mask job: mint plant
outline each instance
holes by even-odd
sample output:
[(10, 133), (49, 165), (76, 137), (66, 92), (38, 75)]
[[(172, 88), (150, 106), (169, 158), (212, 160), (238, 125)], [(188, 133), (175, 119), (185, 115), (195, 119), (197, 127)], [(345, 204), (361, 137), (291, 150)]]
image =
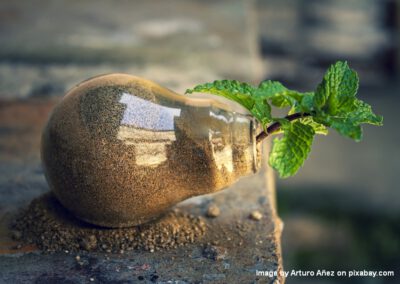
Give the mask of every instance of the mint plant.
[[(227, 98), (236, 102), (245, 107), (261, 124), (264, 130), (256, 137), (257, 143), (272, 135), (283, 134), (281, 138), (275, 138), (269, 157), (269, 164), (279, 173), (280, 177), (285, 178), (294, 175), (303, 164), (310, 152), (313, 140), (316, 134), (328, 135), (328, 128), (332, 128), (342, 135), (358, 142), (362, 139), (362, 124), (382, 125), (383, 117), (374, 114), (370, 105), (356, 98), (359, 82), (358, 74), (348, 66), (347, 62), (338, 61), (329, 68), (314, 92), (300, 92), (288, 89), (279, 82), (269, 80), (261, 82), (258, 87), (232, 80), (221, 80), (195, 86), (193, 89), (188, 89), (186, 93), (200, 92), (213, 94)], [(271, 116), (271, 106), (279, 108), (290, 108), (287, 116), (280, 118)]]

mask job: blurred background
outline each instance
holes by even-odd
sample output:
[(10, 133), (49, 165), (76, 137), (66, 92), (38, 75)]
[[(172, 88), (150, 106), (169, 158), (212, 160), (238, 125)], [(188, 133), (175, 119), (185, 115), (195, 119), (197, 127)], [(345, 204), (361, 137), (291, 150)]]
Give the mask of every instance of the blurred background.
[[(259, 1), (261, 6), (259, 19), (260, 47), (266, 69), (266, 77), (279, 80), (294, 88), (309, 90), (319, 82), (321, 75), (330, 63), (340, 58), (345, 59), (359, 73), (361, 85), (358, 96), (373, 105), (375, 112), (384, 116), (384, 127), (365, 127), (364, 140), (358, 144), (332, 132), (328, 137), (317, 137), (310, 158), (295, 177), (277, 182), (278, 210), (284, 222), (283, 245), (285, 269), (307, 269), (323, 267), (337, 270), (366, 269), (394, 270), (400, 274), (400, 205), (399, 176), (400, 170), (399, 129), (395, 117), (399, 103), (400, 15), (400, 1), (383, 0), (294, 1)], [(346, 280), (350, 283), (387, 283), (388, 279), (371, 279), (355, 278)], [(321, 279), (310, 278), (298, 283), (322, 283)]]
[[(335, 270), (394, 270), (397, 275), (393, 278), (359, 278), (345, 279), (297, 278), (287, 279), (289, 283), (399, 283), (400, 271), (400, 192), (399, 188), (400, 134), (395, 118), (400, 100), (399, 94), (400, 50), (400, 0), (323, 0), (195, 1), (113, 1), (67, 1), (63, 0), (9, 1), (1, 0), (0, 5), (0, 103), (17, 100), (57, 100), (71, 87), (83, 79), (103, 73), (118, 72), (130, 73), (151, 79), (178, 92), (199, 83), (221, 78), (258, 82), (263, 79), (279, 80), (289, 87), (305, 91), (312, 90), (320, 80), (330, 63), (340, 59), (345, 60), (360, 74), (360, 97), (375, 107), (375, 112), (384, 116), (384, 127), (365, 127), (364, 141), (357, 143), (332, 133), (327, 137), (317, 137), (310, 159), (295, 177), (277, 181), (277, 196), (279, 213), (285, 224), (282, 243), (285, 270), (297, 269), (310, 270), (322, 269)], [(15, 169), (11, 166), (1, 166), (1, 178), (6, 185)], [(0, 143), (3, 153), (23, 150)], [(12, 130), (1, 127), (0, 135), (7, 136)], [(33, 117), (42, 123), (43, 117)], [(25, 115), (21, 107), (19, 115)], [(16, 119), (5, 116), (1, 119)], [(31, 183), (26, 190), (36, 185)], [(30, 131), (22, 128), (17, 131)]]

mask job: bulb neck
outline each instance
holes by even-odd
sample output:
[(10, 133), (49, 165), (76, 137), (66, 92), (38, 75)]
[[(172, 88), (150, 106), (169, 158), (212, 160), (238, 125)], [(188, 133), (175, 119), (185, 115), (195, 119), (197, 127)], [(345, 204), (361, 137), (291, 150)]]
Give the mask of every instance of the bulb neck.
[[(261, 130), (260, 124), (251, 116), (246, 116), (247, 120), (248, 118), (247, 130), (241, 129), (241, 134), (236, 133), (235, 125), (233, 125), (232, 130), (232, 145), (238, 149), (232, 153), (233, 159), (232, 159), (235, 172), (236, 178), (256, 173), (260, 169), (261, 163), (261, 147), (256, 141), (256, 136)], [(247, 136), (242, 134), (247, 133)]]
[(252, 122), (250, 128), (250, 134), (252, 149), (253, 154), (252, 173), (256, 173), (261, 167), (261, 159), (262, 143), (257, 143), (257, 135), (262, 131), (262, 127), (258, 121), (256, 119), (252, 118)]
[(211, 164), (213, 185), (209, 188), (214, 192), (225, 188), (236, 182), (239, 178), (253, 174), (259, 170), (260, 166), (260, 146), (256, 142), (256, 136), (260, 129), (258, 122), (252, 117), (246, 114), (234, 113), (230, 113), (230, 117), (225, 126), (218, 131), (210, 131), (209, 141), (210, 145), (210, 158)]

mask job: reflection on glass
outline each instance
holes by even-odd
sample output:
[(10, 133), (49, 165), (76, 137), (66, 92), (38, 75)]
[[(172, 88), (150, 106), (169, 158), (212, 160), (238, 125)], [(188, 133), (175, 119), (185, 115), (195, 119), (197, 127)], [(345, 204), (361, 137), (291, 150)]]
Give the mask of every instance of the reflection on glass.
[(150, 166), (154, 167), (166, 161), (167, 159), (166, 146), (176, 140), (174, 129), (174, 117), (180, 117), (180, 109), (172, 108), (156, 104), (147, 100), (142, 99), (132, 94), (123, 93), (119, 102), (126, 105), (118, 132), (117, 138), (123, 141), (127, 145), (133, 145), (135, 148), (136, 164), (139, 166)]
[(156, 104), (148, 100), (143, 99), (132, 94), (127, 93), (123, 93), (119, 102), (126, 105), (121, 124), (138, 128), (148, 129), (153, 131), (157, 130), (164, 131), (170, 130), (174, 130), (174, 116), (180, 116), (181, 110), (176, 108), (167, 107), (162, 105)]

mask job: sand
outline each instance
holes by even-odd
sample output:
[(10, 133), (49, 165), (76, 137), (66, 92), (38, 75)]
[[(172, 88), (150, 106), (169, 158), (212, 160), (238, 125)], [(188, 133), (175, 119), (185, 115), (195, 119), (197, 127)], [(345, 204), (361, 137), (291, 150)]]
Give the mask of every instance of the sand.
[(163, 217), (153, 222), (143, 225), (134, 227), (113, 229), (100, 227), (85, 223), (75, 218), (65, 209), (60, 204), (57, 200), (51, 193), (47, 193), (32, 201), (28, 208), (20, 213), (12, 225), (13, 237), (23, 244), (34, 244), (40, 249), (46, 252), (67, 251), (72, 253), (83, 250), (88, 251), (96, 251), (112, 253), (121, 253), (132, 250), (146, 250), (151, 252), (163, 249), (170, 249), (187, 244), (192, 243), (202, 238), (206, 231), (206, 225), (202, 218), (185, 213), (178, 210), (174, 210), (168, 213)]

